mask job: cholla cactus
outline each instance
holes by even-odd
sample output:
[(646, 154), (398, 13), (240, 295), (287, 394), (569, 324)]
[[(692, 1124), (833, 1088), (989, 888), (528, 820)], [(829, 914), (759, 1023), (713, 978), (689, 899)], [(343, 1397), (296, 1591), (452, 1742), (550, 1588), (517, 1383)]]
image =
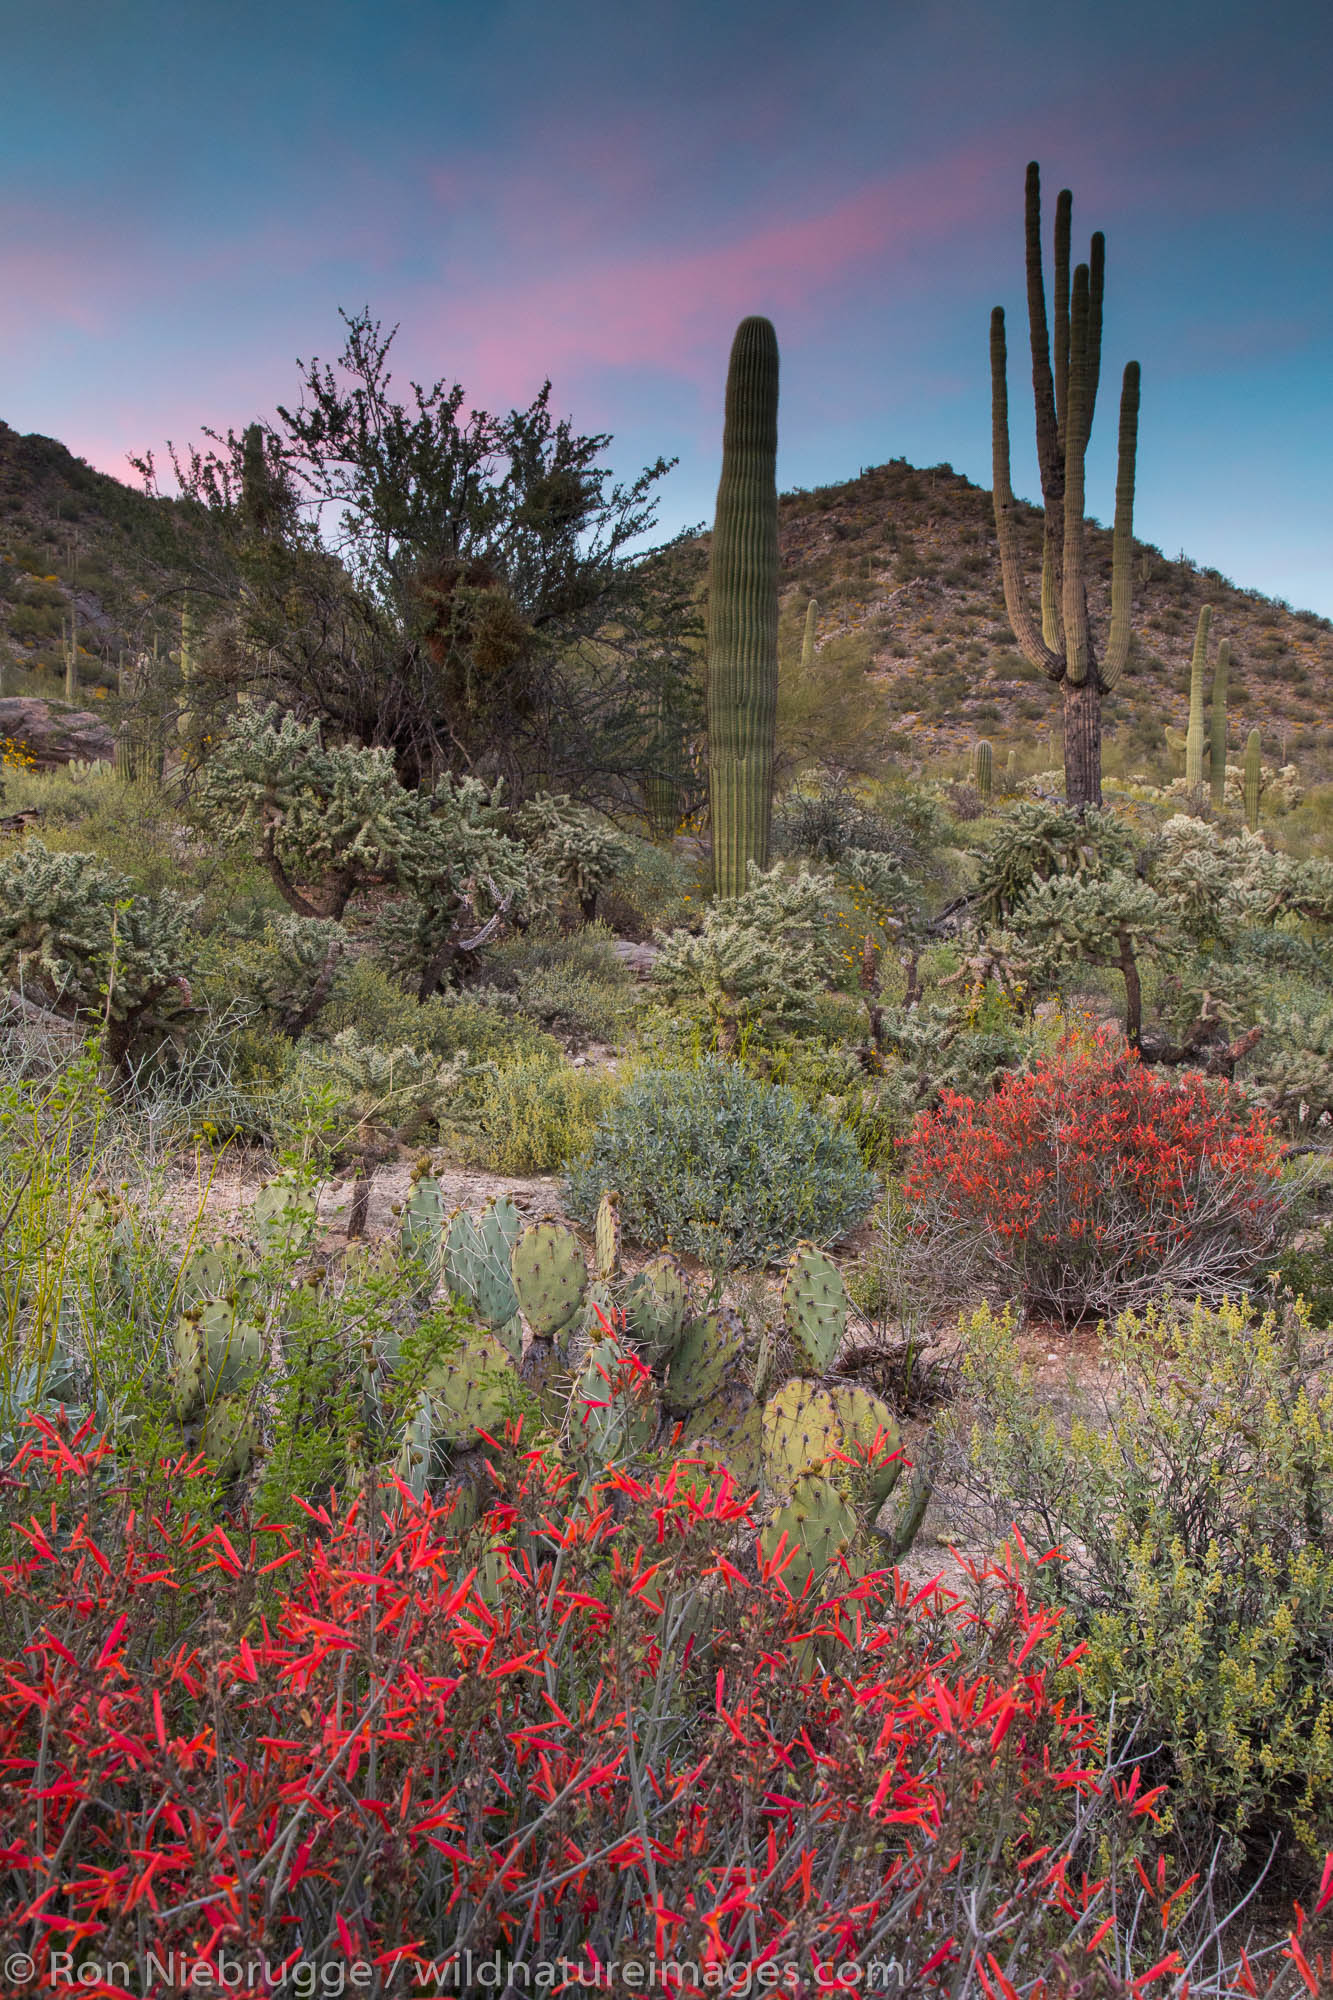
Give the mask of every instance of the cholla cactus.
[(192, 921), (197, 905), (165, 892), (155, 899), (133, 893), (129, 883), (92, 854), (51, 853), (40, 841), (33, 840), (0, 863), (0, 975), (57, 1014), (91, 1025), (103, 1024), (105, 1054), (112, 1069), (124, 1075), (137, 1048), (160, 1037), (178, 1034), (194, 1009), (189, 979), (194, 952)]
[(454, 952), (481, 944), (510, 908), (530, 916), (550, 904), (555, 880), (504, 827), (499, 793), (474, 779), (442, 778), (433, 791), (407, 791), (399, 782), (388, 750), (353, 746), (323, 747), (317, 726), (273, 710), (247, 704), (205, 770), (197, 798), (204, 823), (226, 844), (246, 848), (265, 864), (288, 905), (301, 917), (341, 919), (353, 897), (380, 886), (399, 890), (406, 900), (382, 914), (383, 941), (400, 974), (411, 979), (423, 999), (436, 989)]
[(348, 933), (335, 921), (282, 913), (269, 924), (254, 958), (237, 962), (230, 982), (238, 996), (256, 1003), (279, 1031), (295, 1039), (311, 1026), (330, 997), (349, 944)]
[(364, 1234), (371, 1182), (376, 1167), (419, 1134), (428, 1123), (439, 1119), (469, 1065), (462, 1054), (447, 1061), (404, 1045), (391, 1049), (365, 1042), (353, 1027), (342, 1031), (316, 1060), (341, 1101), (345, 1125), (334, 1151), (356, 1164), (356, 1182), (348, 1228), (349, 1239)]
[(615, 830), (564, 795), (537, 794), (515, 816), (515, 829), (530, 845), (539, 864), (557, 876), (564, 887), (577, 898), (582, 916), (590, 923), (595, 917), (598, 894), (629, 864), (631, 852), (627, 842)]
[(446, 774), (430, 794), (420, 794), (421, 820), (400, 859), (396, 877), (405, 897), (387, 906), (376, 922), (376, 937), (393, 968), (425, 1000), (441, 986), (456, 955), (477, 949), (496, 934), (504, 918), (529, 924), (556, 908), (560, 881), (542, 854), (521, 844), (504, 830), (499, 785), (492, 790), (473, 778), (454, 779)]
[(714, 903), (706, 912), (701, 935), (658, 933), (661, 950), (652, 974), (670, 999), (705, 1002), (716, 1024), (719, 1049), (734, 1051), (743, 1026), (807, 1020), (832, 979), (836, 948), (832, 934), (830, 884), (828, 878), (805, 871), (795, 878), (784, 878), (778, 870), (766, 875), (751, 863), (748, 891), (740, 897)]
[(977, 886), (977, 904), (981, 913), (1006, 919), (1036, 883), (1058, 877), (1100, 878), (1133, 865), (1133, 844), (1125, 827), (1109, 812), (1090, 808), (1079, 814), (1067, 807), (1024, 801), (1011, 811), (981, 857)]
[(1112, 967), (1122, 972), (1126, 990), (1126, 1034), (1136, 1046), (1142, 1031), (1142, 1002), (1138, 960), (1143, 953), (1167, 950), (1173, 941), (1168, 913), (1155, 891), (1128, 871), (1098, 877), (1056, 877), (1033, 885), (1012, 914), (1008, 953), (1034, 984), (1055, 982), (1079, 965)]
[(368, 886), (394, 881), (405, 851), (417, 833), (421, 816), (416, 797), (400, 786), (389, 750), (322, 746), (318, 726), (258, 705), (246, 704), (206, 766), (197, 796), (198, 811), (207, 829), (225, 844), (251, 851), (266, 867), (287, 904), (301, 916), (341, 918), (353, 896)]

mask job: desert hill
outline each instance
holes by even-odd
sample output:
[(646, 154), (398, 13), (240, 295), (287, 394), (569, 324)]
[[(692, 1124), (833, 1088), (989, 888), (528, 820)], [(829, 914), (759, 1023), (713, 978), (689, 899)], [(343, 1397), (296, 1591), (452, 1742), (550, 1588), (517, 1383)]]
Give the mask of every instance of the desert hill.
[[(830, 675), (871, 685), (885, 747), (917, 763), (966, 746), (977, 736), (1035, 746), (1051, 735), (1059, 707), (1047, 683), (1018, 654), (1005, 616), (989, 494), (946, 465), (920, 469), (895, 459), (843, 483), (783, 495), (780, 504), (783, 661), (797, 659), (808, 599), (819, 601), (818, 657)], [(92, 469), (51, 438), (20, 435), (0, 422), (0, 665), (6, 693), (59, 695), (64, 681), (63, 635), (74, 612), (84, 693), (113, 688), (120, 651), (176, 637), (182, 551), (198, 563), (206, 530), (171, 501), (155, 499)], [(1136, 543), (1134, 647), (1129, 672), (1106, 711), (1106, 729), (1146, 755), (1161, 749), (1163, 725), (1185, 726), (1189, 660), (1199, 608), (1213, 606), (1213, 653), (1222, 635), (1232, 642), (1229, 719), (1234, 744), (1257, 724), (1276, 753), (1322, 766), (1333, 752), (1333, 622), (1234, 585), (1214, 569)], [(1093, 522), (1088, 529), (1093, 630), (1106, 630), (1111, 564), (1111, 531)], [(706, 532), (676, 551), (702, 585), (708, 559)], [(1040, 515), (1028, 508), (1022, 514), (1034, 584), (1039, 571)]]

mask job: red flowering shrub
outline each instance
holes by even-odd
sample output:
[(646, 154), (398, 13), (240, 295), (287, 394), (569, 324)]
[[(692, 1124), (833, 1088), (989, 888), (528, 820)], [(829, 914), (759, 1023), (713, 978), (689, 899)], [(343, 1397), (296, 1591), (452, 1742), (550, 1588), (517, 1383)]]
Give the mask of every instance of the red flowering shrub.
[[(1018, 1561), (913, 1592), (895, 1575), (862, 1580), (831, 1601), (795, 1603), (776, 1572), (758, 1563), (748, 1512), (724, 1482), (642, 1485), (612, 1472), (580, 1498), (565, 1468), (510, 1441), (495, 1454), (496, 1506), (461, 1549), (446, 1517), (400, 1492), (381, 1515), (316, 1513), (304, 1538), (207, 1529), (189, 1513), (191, 1466), (176, 1467), (169, 1504), (146, 1519), (108, 1493), (104, 1445), (40, 1425), (17, 1465), (22, 1477), (61, 1485), (0, 1570), (0, 1961), (31, 1955), (35, 1991), (147, 1996), (190, 1990), (189, 1968), (206, 1960), (243, 1993), (476, 1991), (490, 1982), (441, 1969), (457, 1954), (524, 1964), (538, 1992), (598, 1971), (605, 1991), (981, 1994), (1137, 1993), (1182, 1965), (1174, 1937), (1190, 1894), (1100, 1857), (1151, 1819), (1157, 1795), (1100, 1766), (1087, 1718), (1053, 1696), (1059, 1616), (1030, 1606)], [(293, 1968), (360, 1969), (356, 1987), (292, 1983)], [(636, 1982), (609, 1968), (656, 1959), (654, 1977)]]
[(1171, 1286), (1211, 1302), (1242, 1283), (1277, 1244), (1284, 1204), (1278, 1188), (1282, 1151), (1266, 1113), (1245, 1105), (1232, 1087), (1196, 1074), (1173, 1078), (1145, 1067), (1135, 1051), (1109, 1035), (1090, 1042), (1071, 1039), (1027, 1073), (1006, 1075), (992, 1098), (980, 1102), (946, 1091), (938, 1110), (921, 1115), (908, 1138), (904, 1189), (924, 1209), (922, 1227), (947, 1220), (956, 1238), (960, 1224), (1010, 1288), (1033, 1306), (1069, 1322), (1147, 1304)]

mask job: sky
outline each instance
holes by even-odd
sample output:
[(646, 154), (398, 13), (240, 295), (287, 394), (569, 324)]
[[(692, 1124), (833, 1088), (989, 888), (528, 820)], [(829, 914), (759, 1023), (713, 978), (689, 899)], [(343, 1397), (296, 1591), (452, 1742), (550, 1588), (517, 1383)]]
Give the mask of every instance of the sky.
[(712, 517), (727, 354), (738, 320), (762, 312), (775, 322), (781, 353), (780, 488), (830, 484), (895, 456), (990, 482), (989, 311), (1007, 308), (1015, 490), (1036, 496), (1022, 262), (1025, 163), (1041, 163), (1048, 240), (1057, 189), (1072, 188), (1076, 258), (1099, 227), (1108, 239), (1102, 386), (1088, 464), (1088, 511), (1106, 521), (1113, 511), (1115, 399), (1124, 362), (1139, 359), (1143, 378), (1135, 528), (1141, 538), (1295, 605), (1333, 616), (1333, 141), (1327, 116), (1333, 13), (1326, 0), (1120, 0), (568, 0), (45, 0), (0, 10), (0, 417), (133, 482), (126, 455), (271, 415), (298, 395), (298, 359), (337, 357), (343, 307), (397, 325), (395, 381), (460, 381), (472, 405), (522, 408), (549, 375), (553, 408), (583, 431), (613, 433), (607, 461), (625, 478), (662, 454), (680, 461), (661, 488), (661, 534)]

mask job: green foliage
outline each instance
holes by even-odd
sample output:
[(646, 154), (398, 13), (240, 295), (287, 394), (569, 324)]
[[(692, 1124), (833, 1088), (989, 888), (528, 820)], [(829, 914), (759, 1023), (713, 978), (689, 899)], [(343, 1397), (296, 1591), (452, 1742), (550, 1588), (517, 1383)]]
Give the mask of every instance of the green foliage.
[(156, 900), (132, 893), (128, 882), (105, 867), (93, 854), (54, 854), (39, 841), (32, 840), (0, 862), (0, 977), (38, 1003), (67, 1018), (103, 1028), (108, 1061), (123, 1071), (135, 1055), (181, 1032), (194, 1006), (188, 978), (194, 954), (193, 906), (166, 891)]
[(1102, 1716), (1141, 1717), (1143, 1755), (1172, 1787), (1161, 1830), (1203, 1863), (1218, 1839), (1230, 1866), (1265, 1860), (1270, 1841), (1318, 1854), (1333, 1844), (1333, 1691), (1322, 1637), (1333, 1614), (1333, 1543), (1327, 1504), (1333, 1485), (1333, 1389), (1327, 1373), (1328, 1343), (1312, 1333), (1306, 1315), (1225, 1303), (1214, 1309), (1167, 1306), (1120, 1319), (1106, 1338), (1107, 1375), (1098, 1379), (1098, 1408), (1063, 1431), (1019, 1367), (1010, 1325), (981, 1312), (969, 1325), (966, 1371), (977, 1409), (966, 1445), (975, 1495), (1005, 1528), (1015, 1523), (1031, 1547), (1061, 1546), (1065, 1558), (1033, 1573), (1033, 1586), (1067, 1605), (1086, 1647), (1080, 1686)]
[(490, 1066), (461, 1093), (467, 1125), (448, 1134), (451, 1150), (468, 1162), (494, 1172), (529, 1175), (555, 1173), (587, 1149), (615, 1091), (614, 1081), (603, 1072), (578, 1067), (538, 1054)]
[(560, 1055), (559, 1046), (519, 1010), (518, 997), (490, 986), (469, 992), (450, 989), (419, 1002), (370, 958), (358, 957), (345, 967), (319, 1025), (330, 1036), (352, 1026), (367, 1041), (408, 1046), (442, 1056), (461, 1051), (477, 1064), (521, 1056), (542, 1054), (554, 1062)]
[(707, 1058), (693, 1069), (647, 1071), (617, 1096), (586, 1157), (574, 1165), (569, 1180), (571, 1212), (591, 1223), (604, 1188), (618, 1190), (626, 1233), (645, 1243), (666, 1243), (717, 1264), (762, 1264), (780, 1257), (802, 1238), (824, 1244), (835, 1242), (868, 1213), (875, 1196), (875, 1179), (863, 1168), (853, 1138), (810, 1111), (788, 1090), (759, 1083), (731, 1064)]
[(832, 982), (837, 967), (828, 878), (805, 871), (790, 879), (778, 868), (766, 875), (753, 865), (745, 894), (708, 906), (699, 936), (678, 932), (660, 936), (662, 949), (653, 969), (653, 979), (670, 1000), (704, 1006), (715, 1024), (719, 1047), (728, 1052), (736, 1047), (743, 1029), (811, 1019), (819, 996)]
[(537, 928), (487, 950), (483, 973), (504, 990), (513, 992), (517, 1004), (542, 1026), (572, 1038), (613, 1042), (634, 996), (632, 979), (613, 947), (612, 932), (597, 923), (569, 933)]

